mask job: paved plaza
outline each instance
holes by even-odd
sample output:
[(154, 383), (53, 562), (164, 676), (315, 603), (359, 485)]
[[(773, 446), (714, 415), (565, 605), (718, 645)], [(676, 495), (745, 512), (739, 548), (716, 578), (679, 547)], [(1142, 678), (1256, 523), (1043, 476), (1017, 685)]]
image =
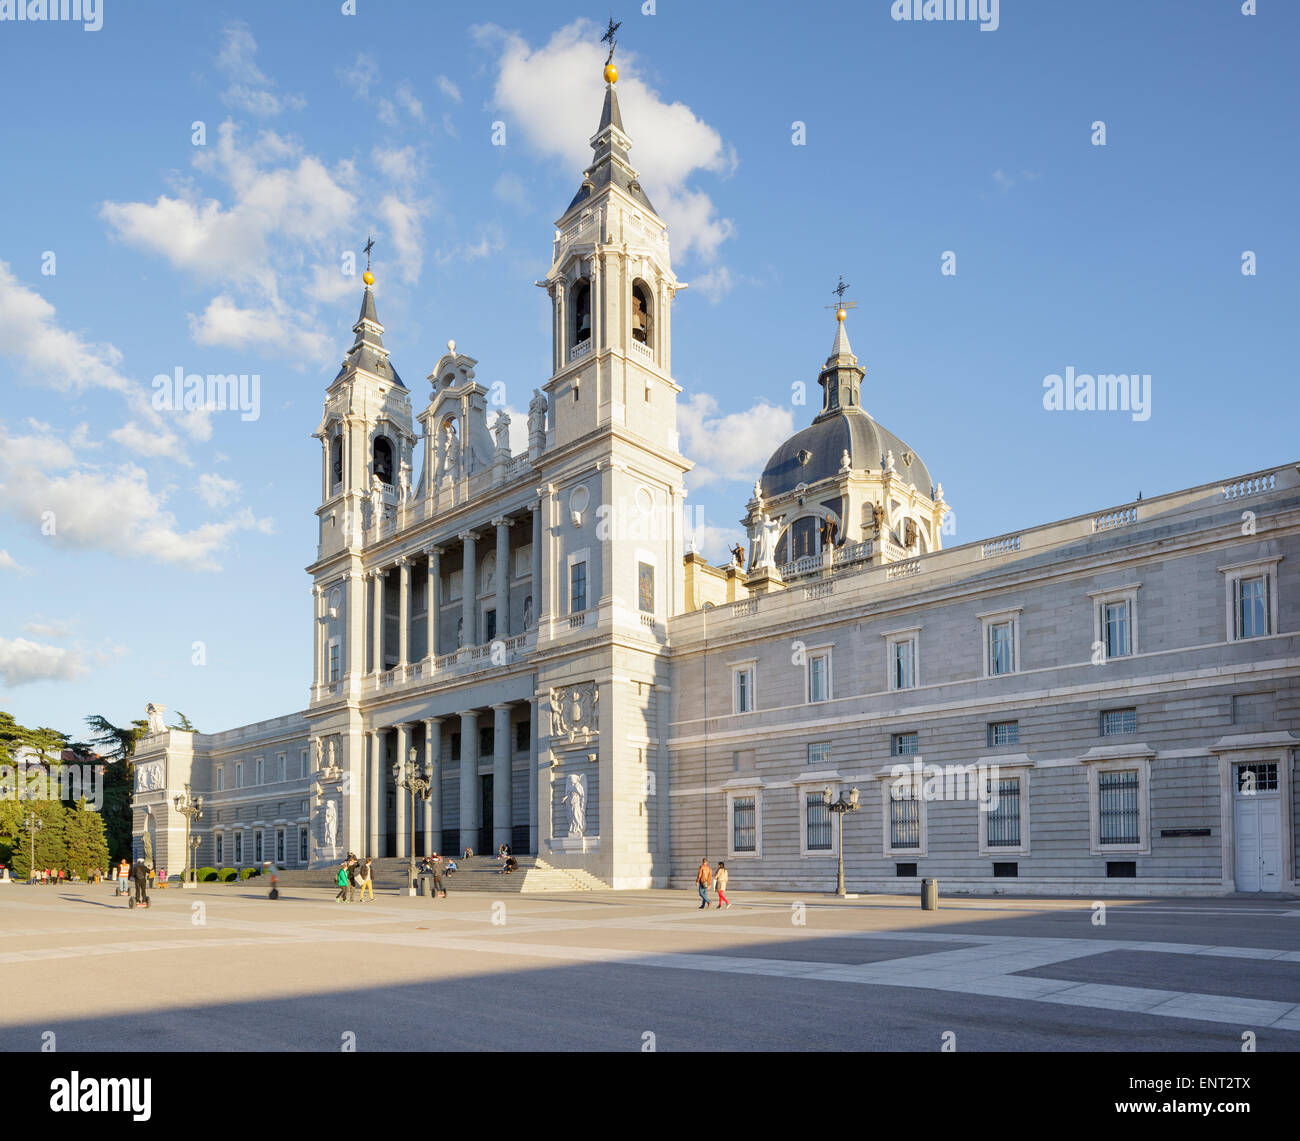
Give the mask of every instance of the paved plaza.
[(129, 910), (108, 885), (0, 888), (0, 1050), (35, 1050), (52, 1030), (59, 1050), (339, 1050), (351, 1034), (357, 1050), (939, 1050), (949, 1031), (959, 1051), (1017, 1050), (1236, 1051), (1249, 1030), (1261, 1051), (1300, 1050), (1300, 899), (1109, 901), (1100, 926), (1089, 901), (952, 898), (936, 912), (922, 912), (916, 899), (881, 895), (850, 900), (736, 892), (731, 910), (700, 912), (695, 893), (658, 891), (529, 897), (455, 892), (446, 899), (382, 895), (373, 903), (336, 904), (329, 889), (297, 889), (275, 902), (248, 884), (155, 892), (150, 910)]

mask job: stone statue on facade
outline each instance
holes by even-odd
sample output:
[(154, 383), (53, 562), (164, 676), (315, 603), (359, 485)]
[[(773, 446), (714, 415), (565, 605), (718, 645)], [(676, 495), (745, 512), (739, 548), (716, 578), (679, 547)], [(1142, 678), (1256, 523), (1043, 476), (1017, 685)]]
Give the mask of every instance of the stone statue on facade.
[(163, 719), (166, 707), (156, 703), (149, 703), (146, 708), (148, 723), (148, 734), (152, 735), (167, 732)]
[(546, 396), (537, 389), (533, 389), (533, 399), (529, 403), (528, 424), (528, 429), (530, 437), (536, 434), (544, 435), (548, 403)]
[(322, 741), (320, 737), (316, 737), (313, 742), (314, 746), (314, 766), (318, 772), (322, 767)]
[(533, 625), (533, 603), (532, 594), (525, 597), (523, 614), (525, 630), (531, 629)]
[(771, 517), (760, 511), (754, 526), (753, 545), (753, 570), (776, 569), (775, 555), (780, 526), (780, 519)]
[(884, 458), (883, 469), (886, 472), (893, 472), (895, 469), (895, 462), (892, 450), (888, 450)]
[(562, 803), (567, 803), (569, 820), (568, 834), (578, 838), (586, 835), (585, 806), (587, 795), (585, 775), (578, 773), (571, 773), (568, 779), (568, 792), (562, 799)]
[(878, 503), (872, 505), (873, 526), (877, 536), (883, 534), (885, 523), (885, 513), (883, 507)]
[(371, 478), (370, 504), (371, 508), (371, 528), (378, 533), (383, 517), (383, 481), (376, 472)]
[(399, 494), (402, 502), (407, 502), (411, 499), (412, 487), (412, 471), (410, 461), (404, 458), (401, 462), (399, 472)]
[(509, 427), (512, 420), (505, 411), (501, 409), (498, 413), (493, 429), (497, 450), (509, 453)]
[(338, 835), (338, 809), (335, 801), (331, 799), (326, 802), (324, 827), (326, 847), (332, 850), (336, 848)]
[(328, 769), (333, 772), (337, 767), (337, 743), (335, 739), (331, 738), (328, 743), (327, 749), (328, 763)]

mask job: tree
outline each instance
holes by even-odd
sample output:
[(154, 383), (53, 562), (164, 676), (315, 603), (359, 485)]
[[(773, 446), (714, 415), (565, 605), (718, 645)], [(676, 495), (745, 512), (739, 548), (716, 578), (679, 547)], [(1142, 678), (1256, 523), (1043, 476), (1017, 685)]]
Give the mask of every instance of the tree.
[(56, 730), (44, 727), (33, 730), (18, 724), (11, 714), (0, 710), (0, 753), (6, 761), (15, 759), (21, 750), (25, 748), (36, 751), (44, 761), (58, 763), (64, 748), (68, 747), (69, 741), (67, 735)]
[(184, 713), (178, 710), (176, 714), (178, 718), (178, 723), (168, 728), (188, 732), (198, 732)]
[(40, 869), (66, 867), (67, 844), (65, 810), (58, 801), (27, 801), (4, 804), (17, 810), (13, 824), (17, 833), (12, 837), (11, 862), (16, 878), (27, 878), (31, 869), (32, 834), (25, 822), (28, 814), (34, 814), (41, 820), (41, 828), (35, 832), (35, 868)]
[(148, 732), (147, 720), (134, 720), (129, 728), (116, 726), (101, 715), (92, 715), (84, 718), (93, 734), (91, 741), (110, 761), (104, 772), (104, 802), (101, 811), (112, 859), (131, 858), (133, 825), (131, 799), (133, 788), (133, 769), (132, 758), (138, 741)]
[(87, 808), (84, 798), (74, 806), (64, 810), (66, 849), (63, 866), (71, 873), (75, 873), (88, 880), (89, 871), (94, 868), (106, 869), (109, 862), (109, 854), (105, 831), (105, 822), (100, 813)]

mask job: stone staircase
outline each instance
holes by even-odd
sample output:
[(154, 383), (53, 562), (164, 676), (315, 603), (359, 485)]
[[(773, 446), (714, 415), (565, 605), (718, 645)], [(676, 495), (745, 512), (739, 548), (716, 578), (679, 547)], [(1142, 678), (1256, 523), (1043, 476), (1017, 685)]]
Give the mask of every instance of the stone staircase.
[[(585, 871), (556, 868), (536, 856), (517, 856), (519, 870), (509, 875), (499, 874), (501, 862), (493, 856), (476, 856), (466, 860), (457, 860), (458, 871), (445, 879), (448, 894), (465, 891), (486, 892), (496, 894), (539, 893), (562, 893), (608, 890), (608, 885)], [(398, 891), (406, 888), (409, 857), (377, 859), (372, 863), (375, 891)], [(316, 870), (286, 869), (277, 873), (282, 890), (300, 887), (327, 888), (333, 886), (337, 867)]]

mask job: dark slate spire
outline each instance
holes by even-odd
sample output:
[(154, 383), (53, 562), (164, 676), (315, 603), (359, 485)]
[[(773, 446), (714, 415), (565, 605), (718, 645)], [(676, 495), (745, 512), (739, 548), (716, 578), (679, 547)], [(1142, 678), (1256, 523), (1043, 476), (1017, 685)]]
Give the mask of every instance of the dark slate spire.
[(617, 69), (607, 64), (606, 71), (606, 89), (600, 122), (596, 133), (591, 140), (594, 156), (592, 165), (586, 169), (581, 187), (569, 205), (570, 210), (612, 185), (616, 185), (647, 210), (657, 214), (638, 181), (637, 172), (630, 163), (629, 152), (632, 142), (624, 130), (616, 91)]
[(366, 281), (359, 317), (353, 327), (356, 338), (335, 378), (336, 381), (346, 373), (363, 370), (383, 379), (387, 379), (401, 387), (406, 387), (389, 360), (389, 354), (384, 346), (382, 338), (384, 327), (378, 320), (372, 286), (374, 277), (368, 270), (365, 276), (370, 279)]

